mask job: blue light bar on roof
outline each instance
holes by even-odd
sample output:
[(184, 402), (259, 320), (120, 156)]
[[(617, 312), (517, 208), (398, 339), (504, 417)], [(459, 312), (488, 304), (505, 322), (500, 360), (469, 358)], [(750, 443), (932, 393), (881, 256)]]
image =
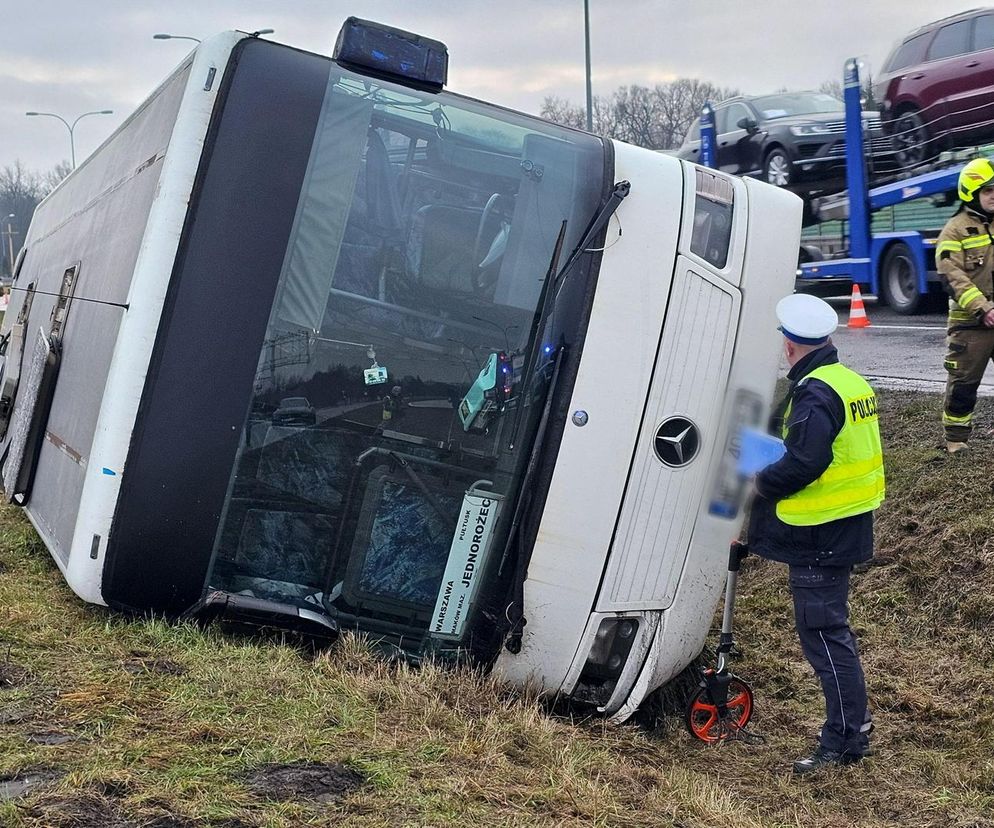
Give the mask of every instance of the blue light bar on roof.
[(361, 72), (393, 80), (407, 85), (439, 92), (447, 81), (448, 54), (445, 44), (413, 33), (350, 16), (343, 25), (336, 42), (332, 58)]

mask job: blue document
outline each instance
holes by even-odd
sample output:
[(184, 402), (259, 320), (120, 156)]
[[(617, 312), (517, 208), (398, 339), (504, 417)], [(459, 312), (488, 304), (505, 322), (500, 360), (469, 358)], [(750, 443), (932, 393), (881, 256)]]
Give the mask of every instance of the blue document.
[(740, 452), (736, 471), (745, 476), (752, 476), (783, 457), (786, 451), (783, 441), (754, 428), (743, 428), (740, 433)]

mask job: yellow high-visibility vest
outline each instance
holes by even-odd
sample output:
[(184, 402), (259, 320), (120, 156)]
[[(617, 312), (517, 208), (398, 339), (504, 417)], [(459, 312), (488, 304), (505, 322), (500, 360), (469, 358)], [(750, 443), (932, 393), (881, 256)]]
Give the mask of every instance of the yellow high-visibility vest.
[[(840, 396), (845, 408), (845, 423), (832, 444), (833, 461), (819, 478), (797, 493), (777, 502), (776, 513), (782, 522), (797, 526), (811, 526), (872, 511), (878, 507), (885, 497), (885, 478), (877, 412), (877, 401), (874, 391), (861, 376), (838, 363), (820, 366), (806, 376), (826, 383)], [(784, 419), (783, 436), (786, 440), (791, 407), (789, 404)]]

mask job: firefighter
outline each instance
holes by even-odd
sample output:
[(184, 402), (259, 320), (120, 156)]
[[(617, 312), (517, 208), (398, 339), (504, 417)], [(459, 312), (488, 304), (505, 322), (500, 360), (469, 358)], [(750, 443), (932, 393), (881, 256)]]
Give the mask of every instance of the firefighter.
[(857, 763), (866, 754), (872, 725), (856, 639), (848, 623), (849, 574), (853, 565), (870, 560), (873, 553), (873, 512), (884, 499), (884, 472), (875, 393), (862, 377), (839, 363), (837, 351), (829, 338), (839, 324), (836, 312), (825, 301), (809, 295), (792, 295), (780, 301), (776, 308), (788, 363), (790, 387), (778, 410), (784, 413), (776, 421), (785, 443), (785, 455), (757, 475), (749, 531), (750, 549), (763, 557), (788, 564), (796, 627), (803, 653), (821, 681), (827, 716), (814, 751), (793, 764), (798, 775), (827, 766)]
[(959, 174), (958, 193), (963, 203), (958, 211), (946, 224), (939, 236), (936, 249), (937, 267), (950, 294), (945, 365), (948, 375), (943, 414), (943, 422), (947, 451), (953, 454), (967, 449), (978, 390), (988, 362), (994, 355), (994, 285), (991, 280), (994, 269), (994, 250), (990, 228), (994, 212), (994, 160), (976, 159), (967, 164)]

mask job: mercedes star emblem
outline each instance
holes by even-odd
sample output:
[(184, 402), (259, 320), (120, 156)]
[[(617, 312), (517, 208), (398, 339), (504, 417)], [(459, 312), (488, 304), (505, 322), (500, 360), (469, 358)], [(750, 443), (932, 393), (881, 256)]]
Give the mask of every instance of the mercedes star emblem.
[(700, 436), (697, 427), (688, 419), (681, 417), (671, 417), (663, 422), (656, 433), (654, 441), (654, 448), (657, 455), (664, 464), (673, 467), (680, 467), (688, 464), (695, 458), (700, 446)]

